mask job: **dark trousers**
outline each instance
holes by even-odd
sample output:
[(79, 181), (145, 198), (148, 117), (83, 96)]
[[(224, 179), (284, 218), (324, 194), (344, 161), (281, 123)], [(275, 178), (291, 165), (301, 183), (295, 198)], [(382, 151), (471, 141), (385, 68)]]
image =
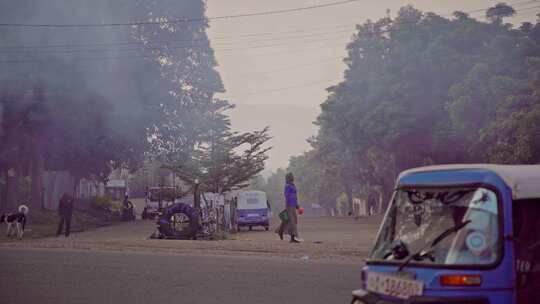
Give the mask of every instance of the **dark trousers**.
[(66, 237), (69, 236), (70, 232), (71, 220), (71, 215), (60, 215), (60, 220), (57, 231), (56, 235), (59, 236), (62, 232), (64, 224), (65, 222), (65, 235)]
[(287, 224), (288, 232), (291, 237), (298, 237), (298, 229), (297, 231), (298, 220), (296, 211), (296, 207), (291, 206), (287, 206), (286, 208), (288, 216), (289, 219)]

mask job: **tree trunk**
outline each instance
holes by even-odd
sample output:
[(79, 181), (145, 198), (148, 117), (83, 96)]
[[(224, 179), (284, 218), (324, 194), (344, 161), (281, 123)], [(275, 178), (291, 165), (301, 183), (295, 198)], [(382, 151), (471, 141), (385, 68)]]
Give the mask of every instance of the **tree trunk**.
[[(3, 187), (0, 192), (0, 213), (3, 213), (7, 211), (7, 187)], [(2, 170), (2, 177), (5, 183), (6, 183), (5, 186), (7, 186), (8, 175), (8, 171), (6, 170)]]
[(78, 175), (74, 174), (76, 175), (72, 175), (73, 189), (72, 196), (74, 199), (78, 199), (79, 198), (78, 191), (77, 191), (79, 187), (80, 182), (82, 179), (82, 177)]
[(46, 190), (44, 194), (45, 196), (45, 205), (47, 209), (52, 209), (54, 205), (53, 199), (54, 197), (54, 192), (56, 185), (56, 180), (57, 176), (55, 172), (52, 171), (48, 172), (47, 177)]
[(346, 197), (347, 195), (348, 214), (350, 217), (353, 213), (353, 193), (352, 186), (350, 180), (345, 180), (344, 182), (344, 186)]
[(194, 195), (194, 207), (199, 210), (200, 208), (200, 200), (199, 185), (197, 182), (194, 186), (194, 191), (193, 189)]
[(383, 213), (385, 212), (387, 208), (390, 203), (390, 200), (393, 194), (393, 184), (392, 186), (387, 183), (383, 183), (383, 185), (381, 185), (381, 210), (379, 210)]
[(6, 204), (5, 205), (6, 210), (10, 211), (14, 211), (17, 206), (17, 204), (19, 197), (19, 178), (20, 172), (11, 167), (8, 171), (7, 176)]
[(39, 149), (35, 148), (32, 153), (32, 162), (31, 183), (32, 181), (31, 188), (31, 207), (38, 209), (42, 208), (43, 196), (42, 198), (43, 192), (43, 182), (42, 178), (44, 161)]

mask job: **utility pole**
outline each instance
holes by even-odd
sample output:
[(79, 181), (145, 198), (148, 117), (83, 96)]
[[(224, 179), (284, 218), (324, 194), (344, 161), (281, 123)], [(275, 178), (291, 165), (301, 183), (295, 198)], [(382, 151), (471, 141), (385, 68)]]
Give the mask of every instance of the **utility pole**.
[(198, 210), (200, 209), (200, 201), (199, 184), (199, 180), (197, 179), (195, 179), (194, 184), (195, 182), (193, 190), (194, 194), (194, 208)]

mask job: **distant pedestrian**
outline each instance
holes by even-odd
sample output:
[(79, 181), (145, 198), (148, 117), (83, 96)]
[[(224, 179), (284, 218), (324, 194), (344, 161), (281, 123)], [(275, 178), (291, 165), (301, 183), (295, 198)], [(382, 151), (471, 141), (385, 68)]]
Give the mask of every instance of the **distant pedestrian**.
[(376, 205), (377, 204), (375, 195), (372, 193), (371, 192), (368, 196), (368, 206), (367, 210), (368, 212), (368, 216), (374, 215), (374, 213)]
[(300, 208), (298, 204), (297, 195), (297, 191), (296, 187), (294, 183), (294, 177), (292, 173), (288, 173), (285, 178), (286, 182), (284, 192), (286, 209), (281, 213), (280, 218), (283, 220), (280, 226), (276, 231), (279, 235), (281, 239), (283, 239), (283, 235), (286, 231), (290, 236), (290, 243), (299, 243), (298, 236), (298, 231), (297, 227), (298, 221), (296, 210)]
[(73, 197), (66, 193), (64, 193), (59, 202), (58, 213), (60, 217), (60, 221), (58, 227), (56, 235), (57, 237), (61, 234), (65, 223), (65, 236), (68, 237), (70, 233), (71, 220), (73, 211), (73, 201), (74, 201)]
[(124, 221), (128, 221), (135, 220), (134, 206), (130, 200), (129, 202), (129, 198), (127, 194), (126, 194), (123, 201), (122, 216), (122, 220)]

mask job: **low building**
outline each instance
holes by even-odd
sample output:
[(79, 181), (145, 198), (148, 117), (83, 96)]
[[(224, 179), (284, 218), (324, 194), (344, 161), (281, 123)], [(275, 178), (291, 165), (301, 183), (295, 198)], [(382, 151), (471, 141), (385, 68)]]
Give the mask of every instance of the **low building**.
[(105, 194), (109, 197), (114, 200), (119, 200), (123, 199), (128, 190), (126, 180), (122, 179), (111, 179), (106, 183), (105, 188)]

